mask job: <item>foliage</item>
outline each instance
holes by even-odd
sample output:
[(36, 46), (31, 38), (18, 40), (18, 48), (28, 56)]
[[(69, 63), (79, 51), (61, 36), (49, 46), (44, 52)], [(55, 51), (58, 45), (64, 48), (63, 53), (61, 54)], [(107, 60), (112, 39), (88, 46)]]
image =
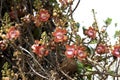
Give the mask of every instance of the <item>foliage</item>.
[[(119, 72), (120, 56), (120, 36), (119, 38), (120, 30), (116, 31), (114, 37), (117, 38), (116, 44), (112, 45), (108, 35), (107, 31), (108, 25), (109, 27), (113, 19), (108, 18), (104, 21), (105, 25), (101, 28), (97, 25), (97, 21), (94, 9), (92, 10), (94, 21), (88, 28), (80, 26), (80, 23), (75, 21), (73, 17), (73, 14), (80, 2), (79, 0), (74, 9), (72, 7), (74, 0), (9, 0), (11, 1), (5, 0), (0, 0), (1, 4), (5, 4), (0, 6), (0, 57), (3, 63), (2, 63), (0, 68), (2, 73), (2, 77), (1, 80), (16, 80), (20, 79), (25, 80), (93, 80), (94, 78), (100, 80), (106, 80), (110, 75), (114, 78), (120, 78)], [(78, 31), (82, 28), (84, 37), (81, 36), (81, 32)], [(115, 64), (115, 70), (111, 70)], [(9, 6), (4, 6), (4, 5), (8, 5)]]

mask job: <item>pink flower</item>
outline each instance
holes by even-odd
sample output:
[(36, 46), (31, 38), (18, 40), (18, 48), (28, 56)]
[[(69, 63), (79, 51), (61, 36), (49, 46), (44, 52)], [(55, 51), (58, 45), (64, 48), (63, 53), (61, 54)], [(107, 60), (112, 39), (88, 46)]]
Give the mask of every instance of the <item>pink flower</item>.
[(66, 45), (66, 49), (65, 54), (67, 57), (68, 58), (74, 58), (76, 54), (77, 50), (76, 51), (76, 46), (74, 45)]
[(114, 51), (113, 49), (112, 54), (116, 57), (120, 57), (120, 46), (119, 45), (115, 45), (117, 46), (114, 46)]
[(15, 39), (19, 37), (20, 35), (19, 29), (18, 31), (15, 27), (11, 27), (8, 32), (6, 36), (7, 36), (8, 39)]
[(96, 48), (96, 52), (99, 54), (108, 53), (109, 51), (108, 47), (105, 45), (101, 43), (102, 44), (99, 44)]
[(87, 53), (86, 48), (82, 46), (70, 45), (66, 45), (66, 49), (65, 54), (67, 57), (68, 58), (75, 58), (76, 57), (80, 60), (82, 60), (86, 58), (87, 57)]
[(61, 28), (57, 27), (55, 31), (54, 32), (53, 31), (54, 41), (58, 43), (61, 42), (68, 40), (67, 39), (66, 32), (67, 34), (66, 30)]
[(44, 45), (39, 45), (38, 41), (35, 41), (35, 45), (34, 43), (31, 47), (33, 52), (39, 56), (40, 57), (47, 56), (49, 52), (46, 48), (46, 46)]
[(39, 15), (40, 16), (38, 16), (40, 21), (44, 22), (48, 21), (48, 20), (50, 17), (50, 15), (47, 10), (43, 9), (41, 11), (40, 9)]
[(86, 48), (82, 46), (78, 46), (77, 49), (77, 58), (80, 60), (82, 60), (86, 58), (87, 57), (87, 53)]
[(95, 28), (89, 27), (89, 29), (85, 30), (85, 34), (89, 37), (93, 39), (96, 38), (96, 32)]

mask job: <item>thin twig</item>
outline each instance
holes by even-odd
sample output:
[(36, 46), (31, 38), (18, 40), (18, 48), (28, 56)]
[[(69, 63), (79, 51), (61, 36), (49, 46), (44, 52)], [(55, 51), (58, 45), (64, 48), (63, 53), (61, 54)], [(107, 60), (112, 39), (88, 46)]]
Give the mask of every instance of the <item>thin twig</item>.
[(94, 61), (93, 61), (89, 58), (87, 58), (88, 63), (90, 63), (97, 71), (97, 73), (103, 77), (103, 75), (100, 70), (99, 70), (97, 66), (98, 66), (102, 69), (103, 69), (102, 66), (101, 66), (97, 63)]
[(114, 58), (113, 60), (108, 66), (108, 71), (110, 69), (111, 65), (114, 65), (112, 64), (116, 61), (115, 60)]
[[(97, 18), (96, 20), (95, 10), (93, 8), (92, 10), (94, 21), (95, 26), (98, 30)], [(102, 40), (99, 30), (98, 31), (99, 40), (97, 45), (99, 45), (99, 44), (101, 41)]]
[(40, 67), (43, 71), (47, 74), (47, 73), (44, 68), (43, 68), (41, 64), (39, 64), (39, 63), (32, 54), (32, 53), (27, 50), (21, 46), (19, 48), (28, 53), (33, 59)]
[[(22, 77), (23, 80), (27, 80), (27, 77), (26, 79), (25, 74), (22, 69), (20, 65), (21, 64), (18, 64), (18, 68)], [(20, 63), (20, 61), (17, 62)]]
[(83, 75), (82, 73), (81, 76), (87, 76), (96, 74), (100, 74), (99, 73), (103, 75), (111, 76), (116, 77), (120, 77), (120, 75), (112, 74), (111, 74), (108, 72), (104, 72), (92, 71), (88, 71), (92, 73), (87, 73)]
[[(87, 58), (89, 63), (93, 65), (92, 66), (96, 68), (97, 71), (91, 71), (89, 72), (93, 72), (88, 75), (96, 74), (101, 74), (101, 76), (106, 75), (107, 76), (120, 77), (120, 75), (116, 74), (112, 74), (107, 71), (104, 69), (104, 72), (99, 70), (96, 66), (98, 66), (102, 68), (103, 70), (102, 66), (101, 66), (95, 62), (93, 61), (89, 58)], [(85, 74), (87, 75), (89, 74)], [(119, 61), (119, 63), (120, 63), (120, 62)]]
[(72, 78), (68, 75), (62, 70), (59, 71), (69, 79), (71, 80), (75, 80)]
[[(90, 63), (98, 66), (102, 69), (104, 70), (102, 66), (98, 63), (91, 59), (87, 57), (88, 62), (90, 62)], [(97, 69), (98, 71), (100, 70), (98, 69)]]
[(32, 71), (37, 75), (43, 78), (48, 80), (48, 78), (44, 76), (41, 74), (40, 74), (36, 71), (35, 70), (30, 64), (28, 61), (28, 64)]
[(80, 2), (80, 0), (78, 0), (78, 1), (75, 7), (68, 16), (72, 15), (77, 8)]
[(96, 10), (92, 9), (93, 16), (95, 24), (96, 25), (94, 26), (98, 28), (97, 19), (96, 18), (95, 11)]

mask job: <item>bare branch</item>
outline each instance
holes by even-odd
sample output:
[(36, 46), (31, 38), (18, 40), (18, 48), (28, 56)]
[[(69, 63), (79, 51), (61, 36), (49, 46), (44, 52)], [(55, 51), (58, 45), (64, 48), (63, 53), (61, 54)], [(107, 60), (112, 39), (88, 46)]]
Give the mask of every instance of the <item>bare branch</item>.
[(78, 1), (75, 7), (68, 16), (72, 15), (77, 8), (80, 3), (80, 0), (78, 0)]
[(48, 78), (46, 77), (41, 74), (40, 74), (36, 71), (35, 70), (30, 64), (28, 61), (28, 64), (33, 72), (37, 75), (43, 78), (48, 80)]
[(28, 53), (33, 59), (40, 67), (43, 71), (47, 74), (47, 73), (44, 68), (43, 68), (41, 64), (39, 64), (39, 63), (35, 58), (31, 52), (30, 52), (26, 49), (21, 46), (19, 48)]

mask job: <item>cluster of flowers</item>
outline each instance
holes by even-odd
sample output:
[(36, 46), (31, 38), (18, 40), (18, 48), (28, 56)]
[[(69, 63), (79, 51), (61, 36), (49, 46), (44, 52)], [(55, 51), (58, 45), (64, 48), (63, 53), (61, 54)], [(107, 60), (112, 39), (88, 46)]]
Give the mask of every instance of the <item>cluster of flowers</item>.
[[(65, 46), (65, 50), (64, 54), (65, 54), (67, 58), (76, 58), (76, 57), (80, 60), (81, 60), (85, 59), (88, 55), (87, 48), (83, 45), (79, 46), (75, 45), (71, 45), (67, 44)], [(53, 38), (55, 43), (62, 43), (67, 42), (68, 38), (66, 34), (67, 34), (67, 33), (66, 29), (59, 27), (57, 27), (53, 33), (52, 32)], [(35, 42), (36, 43), (32, 45), (33, 52), (37, 54), (38, 55), (40, 55), (40, 57), (47, 56), (49, 53), (48, 49), (47, 51), (47, 46), (45, 45), (39, 45), (38, 41), (37, 43)], [(109, 53), (109, 47), (106, 45), (102, 43), (99, 43), (96, 48), (95, 50), (97, 54), (100, 54)], [(95, 38), (96, 36), (96, 30), (94, 28), (90, 27), (90, 28), (85, 30), (85, 34), (89, 37), (91, 38)], [(120, 47), (120, 46), (115, 46), (112, 52), (112, 54), (116, 57), (120, 57), (120, 51), (119, 53)]]
[[(65, 54), (67, 58), (76, 58), (76, 57), (80, 60), (82, 60), (86, 58), (87, 56), (87, 54), (86, 47), (82, 46), (70, 45), (65, 45), (66, 50), (65, 50), (64, 54)], [(49, 54), (49, 50), (48, 50), (46, 45), (41, 45), (40, 46), (39, 41), (36, 40), (34, 44), (33, 44), (31, 48), (32, 48), (33, 52), (39, 56), (40, 57), (47, 56)], [(54, 47), (54, 49), (55, 49), (55, 48)]]
[[(65, 46), (66, 50), (65, 48), (65, 54), (68, 58), (72, 58), (76, 57), (81, 60), (85, 59), (88, 55), (88, 53), (85, 46), (81, 45), (81, 46), (72, 45), (66, 44)], [(56, 27), (56, 28), (52, 34), (54, 42), (54, 43), (58, 44), (56, 43), (62, 43), (67, 42), (68, 39), (67, 34), (67, 30), (61, 27)], [(41, 57), (46, 56), (49, 54), (49, 49), (48, 51), (47, 45), (43, 44), (45, 45), (39, 44), (39, 41), (34, 41), (36, 42), (32, 45), (31, 49), (32, 47), (33, 52), (37, 54), (37, 55)], [(37, 26), (39, 26), (40, 21), (41, 22), (45, 22), (49, 20), (50, 16), (49, 12), (47, 11), (49, 10), (41, 9), (38, 14), (39, 15), (34, 16), (36, 17), (34, 21)], [(20, 32), (16, 27), (12, 26), (11, 26), (6, 35), (6, 38), (10, 40), (15, 39), (16, 39), (20, 36)], [(96, 51), (96, 53), (100, 54), (109, 53), (109, 51), (108, 46), (103, 44), (104, 43), (99, 43), (101, 44), (98, 44), (95, 51)], [(84, 34), (88, 36), (89, 38), (93, 39), (97, 38), (96, 37), (97, 30), (93, 27), (89, 27), (89, 28), (85, 30)], [(120, 57), (120, 45), (115, 45), (112, 51), (112, 54), (116, 57)], [(1, 50), (5, 50), (7, 48), (6, 41), (2, 40), (0, 42), (0, 48)]]
[(20, 32), (15, 26), (11, 26), (8, 31), (6, 35), (5, 36), (6, 40), (5, 38), (5, 40), (1, 40), (0, 43), (0, 50), (2, 50), (2, 51), (6, 49), (8, 45), (7, 44), (7, 40), (6, 39), (11, 40), (15, 40), (16, 39), (20, 36)]
[[(66, 45), (65, 48), (66, 48), (65, 55), (69, 58), (73, 58), (77, 56), (80, 60), (86, 58), (88, 53), (87, 52), (85, 47), (83, 46), (70, 45)], [(61, 28), (57, 27), (55, 31), (54, 31), (52, 35), (53, 35), (54, 39), (54, 42), (58, 43), (67, 41), (67, 35), (66, 37), (67, 32), (66, 30)], [(34, 50), (32, 51), (41, 57), (46, 56), (47, 56), (49, 52), (47, 49), (47, 46), (45, 45), (39, 45), (39, 41), (35, 41), (35, 45), (34, 43), (31, 48)], [(9, 30), (7, 34), (6, 33), (6, 38), (11, 39), (9, 40), (13, 39), (17, 39), (20, 35), (19, 29), (18, 31), (13, 25)], [(107, 46), (101, 43), (102, 44), (100, 44), (96, 47), (96, 51), (99, 55), (100, 54), (108, 53), (109, 51)], [(90, 28), (86, 30), (85, 34), (92, 38), (95, 38), (96, 31), (90, 27)], [(120, 57), (120, 47), (119, 45), (115, 45), (117, 46), (114, 46), (114, 48), (112, 52), (113, 55), (117, 57)], [(1, 42), (0, 40), (0, 44), (1, 50), (5, 50), (7, 46), (4, 40), (2, 40)]]
[(41, 9), (35, 17), (34, 20), (35, 25), (38, 27), (40, 26), (41, 22), (45, 22), (48, 21), (49, 17), (50, 19), (50, 15), (48, 11), (49, 10)]

